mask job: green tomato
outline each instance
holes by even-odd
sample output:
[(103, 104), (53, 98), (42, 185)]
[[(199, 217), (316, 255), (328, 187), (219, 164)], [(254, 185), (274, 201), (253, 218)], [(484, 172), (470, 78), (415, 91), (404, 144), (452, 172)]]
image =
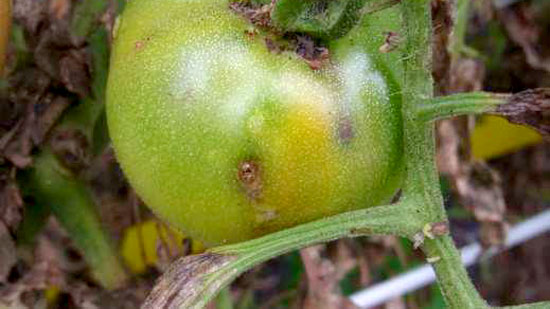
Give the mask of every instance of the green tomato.
[(131, 0), (116, 25), (107, 94), (108, 125), (118, 160), (132, 185), (148, 206), (159, 216), (188, 235), (209, 245), (238, 242), (335, 214), (388, 202), (399, 186), (402, 174), (402, 127), (399, 83), (392, 78), (399, 69), (396, 56), (377, 52), (384, 39), (382, 31), (393, 30), (391, 22), (399, 19), (395, 12), (370, 16), (342, 39), (327, 42), (331, 58), (320, 70), (313, 70), (299, 57), (291, 52), (273, 53), (267, 48), (262, 35), (249, 36), (251, 24), (229, 9), (229, 1), (223, 0)]

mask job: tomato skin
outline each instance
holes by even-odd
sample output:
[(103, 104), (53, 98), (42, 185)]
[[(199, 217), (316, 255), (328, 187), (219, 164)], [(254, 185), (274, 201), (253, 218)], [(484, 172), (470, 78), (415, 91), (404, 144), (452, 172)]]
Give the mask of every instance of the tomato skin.
[(107, 93), (107, 111), (109, 128), (118, 159), (128, 179), (147, 205), (162, 218), (189, 235), (209, 245), (238, 242), (334, 214), (386, 203), (399, 186), (402, 174), (402, 135), (399, 86), (392, 78), (395, 68), (387, 65), (371, 52), (375, 44), (358, 30), (337, 41), (330, 42), (331, 61), (320, 70), (314, 71), (301, 59), (290, 53), (274, 54), (268, 50), (261, 35), (252, 37), (246, 34), (252, 25), (229, 10), (227, 0), (134, 0), (128, 2), (116, 28)]

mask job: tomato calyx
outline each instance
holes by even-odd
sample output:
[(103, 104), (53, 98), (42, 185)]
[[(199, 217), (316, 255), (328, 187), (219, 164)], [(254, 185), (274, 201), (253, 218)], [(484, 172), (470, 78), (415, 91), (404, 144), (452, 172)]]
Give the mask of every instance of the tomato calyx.
[(270, 52), (278, 54), (286, 52), (290, 52), (296, 54), (307, 63), (311, 69), (316, 70), (320, 69), (329, 59), (329, 52), (322, 40), (307, 33), (288, 31), (284, 32), (274, 24), (271, 15), (275, 6), (275, 1), (268, 4), (264, 4), (246, 1), (246, 2), (239, 1), (230, 3), (230, 9), (247, 20), (254, 28), (244, 33), (252, 38), (258, 35), (263, 36), (266, 47)]

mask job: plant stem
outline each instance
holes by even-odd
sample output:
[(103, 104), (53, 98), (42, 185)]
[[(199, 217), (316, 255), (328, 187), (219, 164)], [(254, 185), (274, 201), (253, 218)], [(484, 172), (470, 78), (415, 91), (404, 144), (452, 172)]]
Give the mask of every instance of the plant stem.
[[(178, 260), (163, 276), (148, 298), (143, 308), (163, 308), (169, 305), (170, 308), (201, 308), (209, 302), (221, 288), (227, 285), (242, 273), (254, 266), (275, 257), (300, 248), (345, 237), (351, 237), (376, 234), (390, 234), (411, 237), (422, 229), (422, 222), (415, 220), (417, 209), (416, 205), (403, 203), (374, 207), (342, 214), (298, 226), (241, 243), (215, 248), (201, 256), (192, 256)], [(184, 268), (187, 276), (181, 276)], [(194, 277), (190, 279), (188, 275), (195, 273)]]
[(397, 235), (410, 238), (422, 229), (424, 223), (414, 220), (417, 205), (401, 203), (380, 206), (348, 212), (280, 231), (266, 236), (241, 243), (213, 248), (211, 252), (223, 254), (240, 255), (247, 254), (256, 256), (251, 259), (265, 260), (264, 255), (276, 256), (297, 249), (317, 243), (331, 241), (339, 238), (378, 234), (390, 235)]
[(446, 220), (446, 216), (442, 207), (443, 201), (439, 186), (439, 179), (435, 164), (435, 141), (433, 124), (420, 121), (415, 112), (418, 106), (431, 99), (433, 95), (433, 81), (430, 68), (431, 56), (431, 22), (429, 1), (423, 0), (405, 0), (401, 5), (404, 23), (405, 36), (407, 39), (405, 48), (404, 63), (403, 105), (402, 109), (404, 125), (404, 151), (406, 159), (406, 178), (404, 188), (404, 199), (412, 199), (422, 203), (424, 207), (422, 213), (427, 222), (437, 222)]
[(73, 240), (78, 248), (82, 251), (85, 259), (89, 264), (95, 278), (107, 289), (114, 289), (122, 286), (127, 281), (127, 276), (118, 258), (117, 253), (111, 243), (109, 237), (104, 231), (98, 218), (93, 200), (85, 185), (76, 179), (71, 172), (62, 167), (51, 152), (44, 150), (35, 157), (34, 167), (29, 173), (26, 183), (32, 191), (37, 203), (44, 207), (49, 207)]
[(469, 114), (477, 114), (489, 112), (495, 112), (497, 105), (506, 104), (510, 95), (499, 94), (483, 92), (472, 92), (470, 93), (463, 93), (440, 97), (438, 97), (419, 105), (416, 108), (417, 117), (425, 121), (430, 121), (457, 116)]
[[(404, 139), (407, 174), (403, 194), (403, 201), (411, 199), (423, 206), (421, 214), (427, 223), (434, 222), (447, 221), (435, 162), (435, 143), (433, 123), (427, 123), (420, 118), (416, 111), (427, 101), (433, 100), (433, 80), (431, 74), (431, 42), (432, 32), (429, 0), (404, 0), (401, 5), (404, 24), (404, 30), (407, 40), (404, 57), (403, 117), (404, 121)], [(473, 286), (461, 261), (457, 250), (449, 236), (444, 236), (433, 239), (427, 239), (422, 247), (429, 258), (440, 258), (433, 266), (448, 308), (482, 308), (486, 307), (485, 303)]]
[(433, 239), (427, 239), (422, 247), (427, 257), (437, 260), (431, 264), (436, 274), (438, 283), (446, 303), (449, 308), (484, 308), (488, 306), (483, 299), (479, 296), (477, 291), (469, 278), (465, 268), (462, 265), (459, 251), (456, 248), (450, 236), (443, 236)]

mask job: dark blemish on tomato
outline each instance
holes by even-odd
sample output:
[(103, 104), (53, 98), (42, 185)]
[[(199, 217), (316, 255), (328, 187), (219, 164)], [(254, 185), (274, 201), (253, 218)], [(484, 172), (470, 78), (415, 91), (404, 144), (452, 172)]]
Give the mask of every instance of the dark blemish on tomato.
[(140, 41), (136, 41), (135, 44), (135, 49), (136, 51), (140, 51), (144, 46), (145, 45), (143, 41), (139, 40)]
[(135, 46), (134, 46), (136, 51), (138, 51), (142, 50), (145, 46), (145, 41), (149, 42), (151, 39), (151, 37), (146, 37), (145, 40), (139, 40), (135, 42)]
[(384, 42), (382, 46), (380, 46), (379, 51), (382, 53), (388, 53), (394, 50), (398, 47), (402, 40), (399, 34), (395, 32), (390, 31), (385, 33), (384, 32), (385, 38)]
[(261, 196), (262, 184), (261, 173), (261, 169), (258, 163), (252, 160), (246, 160), (239, 163), (237, 176), (240, 182), (242, 187), (245, 191), (247, 196), (250, 200), (257, 201)]
[(339, 119), (338, 124), (338, 138), (341, 143), (346, 144), (350, 142), (354, 137), (354, 132), (352, 122), (349, 116), (344, 116)]
[(253, 40), (256, 36), (258, 34), (257, 30), (253, 29), (251, 30), (245, 30), (244, 33), (246, 38), (250, 40)]

